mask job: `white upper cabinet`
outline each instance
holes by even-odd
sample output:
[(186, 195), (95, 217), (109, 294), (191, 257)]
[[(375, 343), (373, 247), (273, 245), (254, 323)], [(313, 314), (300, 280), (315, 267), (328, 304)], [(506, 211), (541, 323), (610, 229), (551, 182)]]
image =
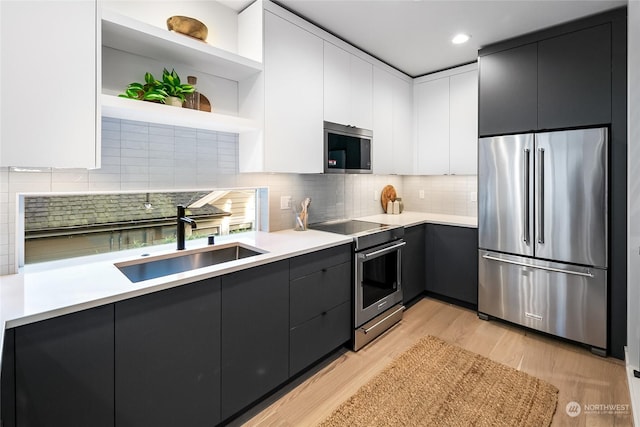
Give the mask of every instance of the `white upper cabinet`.
[(361, 128), (372, 129), (373, 123), (373, 65), (329, 42), (324, 41), (324, 120), (345, 125), (355, 126)]
[(443, 175), (449, 173), (449, 77), (417, 84), (415, 88), (417, 132), (418, 173), (428, 175)]
[(372, 146), (372, 163), (373, 173), (378, 174), (391, 174), (395, 173), (394, 164), (394, 81), (395, 77), (388, 72), (377, 67), (374, 68), (373, 114), (373, 130), (374, 138)]
[(410, 175), (415, 173), (415, 154), (413, 116), (413, 82), (398, 78), (394, 79), (394, 112), (393, 116), (394, 136), (394, 174)]
[(477, 152), (478, 130), (478, 74), (476, 70), (450, 76), (450, 133), (449, 138), (450, 174), (463, 175), (477, 175)]
[(413, 173), (414, 154), (412, 134), (412, 84), (410, 80), (405, 80), (379, 67), (374, 67), (373, 102), (373, 153), (372, 157), (373, 172), (377, 174), (409, 174)]
[(417, 173), (427, 175), (477, 175), (477, 64), (470, 65), (423, 77), (416, 80), (414, 85), (417, 152)]
[(240, 135), (240, 172), (251, 172), (323, 173), (323, 42), (321, 38), (283, 18), (265, 9), (264, 14), (264, 73), (253, 81), (241, 84), (240, 104), (241, 112), (263, 118), (265, 131)]
[(97, 103), (98, 25), (96, 1), (71, 2), (67, 1), (25, 1), (0, 1), (0, 38), (2, 58), (0, 88), (2, 95), (0, 102), (0, 166), (75, 168), (94, 168), (99, 166), (99, 118)]

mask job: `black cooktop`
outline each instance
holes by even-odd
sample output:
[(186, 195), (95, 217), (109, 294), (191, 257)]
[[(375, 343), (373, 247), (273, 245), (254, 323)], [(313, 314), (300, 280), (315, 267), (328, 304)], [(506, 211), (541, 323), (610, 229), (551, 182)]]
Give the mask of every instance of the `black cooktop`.
[(335, 221), (313, 224), (309, 225), (309, 228), (317, 230), (346, 235), (353, 235), (366, 232), (373, 232), (387, 228), (389, 225), (373, 222), (354, 220), (341, 220), (339, 221)]
[(400, 239), (404, 236), (404, 227), (389, 225), (376, 222), (372, 222), (356, 220), (339, 220), (313, 224), (309, 224), (309, 228), (315, 230), (353, 236), (356, 251), (361, 250), (390, 242), (395, 240)]

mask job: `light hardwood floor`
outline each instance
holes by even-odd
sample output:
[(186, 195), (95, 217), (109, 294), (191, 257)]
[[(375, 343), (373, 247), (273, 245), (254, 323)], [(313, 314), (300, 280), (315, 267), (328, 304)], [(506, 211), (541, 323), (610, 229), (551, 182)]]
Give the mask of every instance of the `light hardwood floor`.
[[(313, 426), (330, 414), (338, 405), (379, 372), (392, 360), (423, 336), (433, 335), (464, 348), (553, 383), (560, 391), (552, 426), (633, 426), (624, 362), (617, 359), (592, 355), (588, 349), (496, 321), (484, 321), (477, 318), (476, 312), (425, 297), (407, 310), (401, 323), (357, 353), (342, 349), (317, 366), (271, 396), (232, 423), (236, 426)], [(591, 409), (590, 413), (583, 412), (575, 417), (570, 417), (566, 410), (568, 402), (576, 402)], [(609, 414), (602, 405), (623, 405), (618, 414)]]

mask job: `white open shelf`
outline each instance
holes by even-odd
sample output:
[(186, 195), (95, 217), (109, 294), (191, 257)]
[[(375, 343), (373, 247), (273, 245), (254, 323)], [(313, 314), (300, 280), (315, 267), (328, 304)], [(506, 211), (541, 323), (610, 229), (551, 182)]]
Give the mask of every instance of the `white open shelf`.
[(254, 121), (240, 117), (176, 107), (150, 102), (124, 98), (112, 95), (101, 94), (102, 116), (120, 119), (140, 121), (170, 125), (235, 133), (243, 133), (259, 129)]
[(102, 45), (148, 58), (161, 58), (170, 63), (180, 63), (199, 71), (237, 81), (243, 80), (262, 71), (263, 67), (261, 63), (225, 50), (215, 47), (204, 42), (139, 21), (103, 8), (102, 15)]

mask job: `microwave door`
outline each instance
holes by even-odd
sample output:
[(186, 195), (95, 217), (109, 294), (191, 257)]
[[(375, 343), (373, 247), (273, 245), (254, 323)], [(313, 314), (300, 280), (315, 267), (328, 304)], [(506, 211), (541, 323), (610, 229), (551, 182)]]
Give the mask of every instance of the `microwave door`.
[(366, 138), (351, 138), (347, 141), (346, 150), (346, 159), (345, 168), (347, 173), (371, 173), (371, 140)]
[(329, 170), (337, 172), (344, 172), (346, 167), (346, 163), (347, 159), (346, 150), (329, 150), (328, 155), (327, 166)]

